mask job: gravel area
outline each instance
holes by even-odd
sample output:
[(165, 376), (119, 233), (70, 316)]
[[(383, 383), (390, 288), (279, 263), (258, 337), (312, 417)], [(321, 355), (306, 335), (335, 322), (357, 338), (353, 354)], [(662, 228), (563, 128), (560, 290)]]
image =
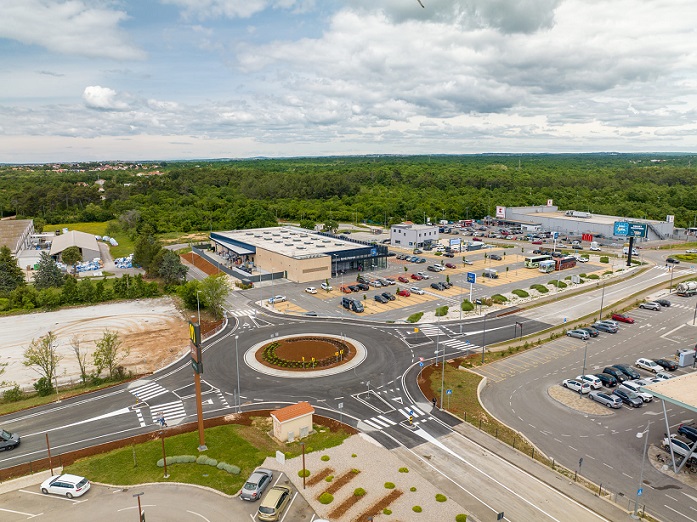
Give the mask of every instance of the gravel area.
[[(447, 522), (455, 521), (456, 515), (467, 512), (452, 499), (448, 498), (445, 502), (436, 502), (436, 495), (442, 493), (413, 469), (405, 473), (398, 469), (408, 467), (390, 452), (365, 435), (359, 434), (349, 438), (340, 446), (326, 450), (305, 454), (305, 467), (312, 473), (306, 479), (306, 483), (316, 474), (327, 468), (332, 468), (333, 481), (322, 480), (302, 491), (302, 478), (297, 474), (302, 468), (302, 456), (290, 459), (281, 465), (273, 458), (267, 458), (262, 466), (284, 472), (320, 517), (336, 522), (357, 522), (366, 520), (361, 517), (369, 508), (394, 491), (400, 490), (403, 494), (389, 505), (390, 515), (374, 513), (374, 520), (397, 522), (432, 521)], [(361, 470), (334, 494), (334, 500), (328, 505), (322, 504), (316, 499), (342, 476), (353, 469)], [(329, 514), (350, 497), (356, 488), (363, 488), (367, 493), (342, 516)], [(395, 483), (395, 489), (385, 488), (385, 482)], [(414, 512), (411, 507), (419, 505), (422, 509), (421, 513)], [(325, 455), (330, 459), (325, 461), (320, 458)], [(417, 491), (410, 491), (413, 486)]]

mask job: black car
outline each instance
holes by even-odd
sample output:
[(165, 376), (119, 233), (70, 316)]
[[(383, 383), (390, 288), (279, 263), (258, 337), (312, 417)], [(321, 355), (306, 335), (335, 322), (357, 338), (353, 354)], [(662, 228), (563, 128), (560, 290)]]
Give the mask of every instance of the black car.
[(664, 359), (655, 359), (654, 361), (665, 369), (669, 371), (673, 371), (677, 370), (678, 366), (679, 365), (675, 362), (670, 360)]
[(3, 429), (0, 429), (0, 449), (5, 450), (11, 450), (17, 447), (20, 443), (20, 437), (15, 433), (10, 433)]
[(428, 271), (436, 272), (440, 271), (432, 265), (429, 265), (427, 268)]
[(431, 288), (441, 291), (445, 289), (441, 282), (435, 282), (430, 284)]
[(384, 304), (388, 302), (389, 300), (382, 295), (380, 294), (378, 294), (374, 296), (374, 300), (380, 303)]
[(381, 294), (382, 296), (390, 301), (394, 301), (396, 299), (394, 295), (387, 292), (385, 292)]
[(599, 336), (599, 332), (596, 328), (592, 327), (581, 327), (580, 330), (584, 330), (585, 331), (592, 337), (597, 337)]
[(349, 285), (348, 288), (353, 292), (359, 292), (360, 290), (359, 286), (357, 285)]
[(633, 407), (637, 408), (643, 406), (643, 401), (636, 393), (628, 391), (618, 388), (613, 391), (613, 394), (617, 396), (625, 403)]
[(605, 367), (602, 373), (608, 374), (614, 377), (618, 383), (622, 383), (630, 379), (623, 372), (618, 369), (614, 367)]
[(367, 291), (371, 288), (370, 287), (368, 284), (363, 283), (359, 283), (356, 285), (360, 290)]
[(602, 383), (605, 387), (611, 388), (616, 386), (617, 384), (617, 379), (613, 376), (609, 374), (605, 373), (597, 373), (599, 374), (595, 374), (595, 375)]
[(641, 375), (635, 370), (631, 367), (627, 365), (620, 364), (611, 365), (616, 368), (626, 375), (630, 379), (640, 379)]
[(678, 434), (682, 435), (688, 439), (693, 443), (697, 441), (697, 429), (693, 426), (684, 425), (680, 425), (678, 429)]
[(442, 255), (445, 257), (452, 258), (454, 258), (454, 253), (450, 252), (446, 252)]
[(499, 261), (503, 259), (502, 258), (500, 255), (495, 254), (491, 254), (490, 256), (489, 254), (490, 259)]
[(671, 264), (679, 264), (680, 262), (680, 261), (674, 258), (670, 257), (666, 259), (666, 263)]
[(653, 302), (655, 302), (659, 304), (663, 307), (669, 307), (671, 306), (671, 302), (669, 300), (665, 299), (657, 299)]

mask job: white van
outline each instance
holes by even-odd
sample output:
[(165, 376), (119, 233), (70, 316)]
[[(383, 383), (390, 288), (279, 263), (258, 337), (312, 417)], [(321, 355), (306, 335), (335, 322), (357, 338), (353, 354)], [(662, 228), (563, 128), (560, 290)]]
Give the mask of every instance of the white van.
[(600, 251), (601, 249), (598, 242), (593, 241), (592, 243), (591, 241), (590, 248), (588, 248), (592, 251)]
[(496, 269), (490, 268), (485, 268), (481, 276), (493, 279), (497, 279), (499, 277), (498, 272)]
[[(623, 247), (623, 253), (624, 255), (628, 255), (629, 253), (629, 247)], [(636, 249), (632, 249), (632, 256), (638, 256), (638, 253)]]

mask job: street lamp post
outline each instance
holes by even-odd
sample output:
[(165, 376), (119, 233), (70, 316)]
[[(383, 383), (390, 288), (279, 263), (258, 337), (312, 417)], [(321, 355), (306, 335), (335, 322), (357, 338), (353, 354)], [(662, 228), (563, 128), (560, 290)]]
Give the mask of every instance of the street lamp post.
[(443, 404), (444, 384), (445, 360), (445, 357), (446, 345), (444, 345), (443, 354), (442, 369), (441, 390), (441, 395), (440, 399), (441, 409), (443, 408)]
[[(587, 353), (587, 349), (588, 343), (587, 339), (584, 339), (584, 357), (583, 362), (582, 377), (586, 375), (585, 374), (586, 369)], [(580, 397), (582, 398), (583, 396), (583, 387), (584, 379), (582, 378), (581, 381), (581, 386), (579, 390)]]
[(240, 380), (239, 364), (238, 349), (238, 341), (239, 335), (235, 335), (235, 345), (236, 365), (237, 381), (238, 409), (238, 413), (242, 412), (241, 411), (241, 403)]
[(604, 295), (605, 283), (604, 281), (602, 287), (601, 302), (600, 309), (599, 320), (602, 320), (602, 315), (604, 300)]
[[(484, 364), (485, 355), (486, 339), (486, 315), (484, 315), (483, 337), (482, 340), (482, 356), (481, 363)], [(481, 312), (481, 307), (482, 305), (480, 303), (480, 310)]]
[(671, 274), (670, 283), (669, 294), (672, 293), (673, 287), (673, 276), (674, 268), (672, 265), (669, 270), (670, 270), (670, 276)]
[(642, 486), (643, 482), (643, 475), (645, 459), (647, 452), (647, 447), (648, 443), (650, 422), (648, 422), (645, 431), (636, 434), (636, 438), (641, 438), (645, 436), (645, 442), (643, 451), (642, 456), (642, 461), (640, 473), (640, 478), (638, 486), (636, 495), (634, 511), (631, 518), (639, 520), (637, 519), (641, 518), (638, 515), (638, 508), (639, 498), (643, 492)]
[(200, 314), (200, 305), (199, 296), (200, 290), (196, 290), (197, 306), (198, 321), (199, 327), (201, 323)]

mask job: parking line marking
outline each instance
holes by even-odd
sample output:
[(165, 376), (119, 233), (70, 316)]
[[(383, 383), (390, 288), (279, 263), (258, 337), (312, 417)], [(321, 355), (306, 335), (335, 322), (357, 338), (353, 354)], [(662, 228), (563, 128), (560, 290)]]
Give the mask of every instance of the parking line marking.
[(43, 513), (36, 514), (32, 514), (23, 512), (6, 509), (0, 508), (0, 511), (11, 513), (28, 516), (28, 518), (32, 518), (43, 515)]
[(19, 492), (26, 493), (41, 496), (45, 498), (49, 498), (59, 500), (68, 501), (75, 504), (80, 503), (88, 501), (86, 500), (69, 499), (65, 497), (54, 495), (44, 495), (43, 493), (21, 489), (20, 488)]
[(604, 465), (611, 469), (615, 469), (613, 467), (604, 462), (603, 461), (603, 465)]

